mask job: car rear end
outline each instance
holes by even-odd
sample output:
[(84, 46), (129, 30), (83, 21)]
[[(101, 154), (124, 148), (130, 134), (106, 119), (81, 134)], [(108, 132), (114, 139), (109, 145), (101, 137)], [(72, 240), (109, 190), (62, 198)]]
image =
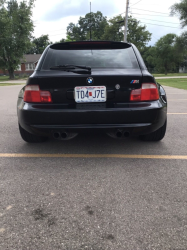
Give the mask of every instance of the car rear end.
[[(163, 87), (156, 83), (154, 77), (148, 72), (136, 47), (132, 44), (116, 42), (74, 42), (70, 43), (55, 44), (47, 47), (42, 56), (35, 71), (28, 81), (25, 87), (20, 91), (18, 99), (18, 118), (20, 126), (29, 133), (41, 136), (64, 138), (63, 136), (73, 133), (78, 133), (90, 129), (100, 129), (117, 136), (142, 135), (151, 133), (163, 126), (166, 121), (167, 109), (167, 104), (166, 95)], [(82, 69), (67, 65), (82, 65)]]

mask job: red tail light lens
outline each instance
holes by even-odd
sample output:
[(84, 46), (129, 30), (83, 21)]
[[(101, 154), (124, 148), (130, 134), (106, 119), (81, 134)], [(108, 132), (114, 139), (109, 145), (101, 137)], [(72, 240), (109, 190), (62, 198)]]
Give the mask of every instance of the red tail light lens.
[(111, 44), (111, 42), (101, 42), (103, 41), (99, 42), (96, 42), (92, 41), (94, 42), (87, 41), (85, 42), (74, 42), (70, 44), (72, 45), (85, 44)]
[(25, 87), (24, 97), (24, 101), (30, 103), (51, 103), (52, 101), (51, 95), (49, 91), (41, 91), (38, 85), (29, 85)]
[(131, 93), (130, 97), (130, 101), (151, 101), (158, 100), (159, 98), (159, 94), (158, 89), (156, 85), (157, 84), (151, 83), (143, 83), (141, 89), (132, 90)]

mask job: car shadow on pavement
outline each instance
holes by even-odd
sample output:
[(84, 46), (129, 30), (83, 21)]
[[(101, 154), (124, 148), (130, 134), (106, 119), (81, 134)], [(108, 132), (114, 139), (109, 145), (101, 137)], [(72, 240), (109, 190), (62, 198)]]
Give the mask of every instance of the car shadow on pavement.
[(145, 142), (140, 140), (139, 137), (120, 138), (114, 139), (105, 134), (80, 134), (73, 139), (69, 140), (62, 140), (48, 139), (45, 143), (33, 144), (23, 143), (19, 148), (19, 152), (24, 153), (47, 154), (148, 154), (154, 151), (158, 154), (167, 149), (165, 145), (164, 140), (160, 142)]

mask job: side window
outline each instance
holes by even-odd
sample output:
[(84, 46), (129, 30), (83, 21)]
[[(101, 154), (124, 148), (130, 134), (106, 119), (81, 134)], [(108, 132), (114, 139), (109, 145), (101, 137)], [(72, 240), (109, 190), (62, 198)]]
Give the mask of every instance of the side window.
[(29, 64), (27, 62), (25, 65), (25, 70), (29, 70)]
[(35, 68), (33, 63), (27, 63), (25, 64), (25, 68), (28, 72), (30, 70), (34, 70), (34, 68)]
[(32, 63), (30, 63), (30, 70), (34, 70), (34, 64)]
[(17, 66), (17, 71), (21, 71), (21, 64)]

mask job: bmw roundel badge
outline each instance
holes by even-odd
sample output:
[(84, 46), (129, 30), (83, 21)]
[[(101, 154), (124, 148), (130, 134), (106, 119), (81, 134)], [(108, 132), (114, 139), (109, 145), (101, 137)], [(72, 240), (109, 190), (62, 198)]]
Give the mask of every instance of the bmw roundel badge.
[(92, 77), (88, 77), (87, 80), (86, 80), (88, 85), (92, 85), (94, 83), (94, 79)]

